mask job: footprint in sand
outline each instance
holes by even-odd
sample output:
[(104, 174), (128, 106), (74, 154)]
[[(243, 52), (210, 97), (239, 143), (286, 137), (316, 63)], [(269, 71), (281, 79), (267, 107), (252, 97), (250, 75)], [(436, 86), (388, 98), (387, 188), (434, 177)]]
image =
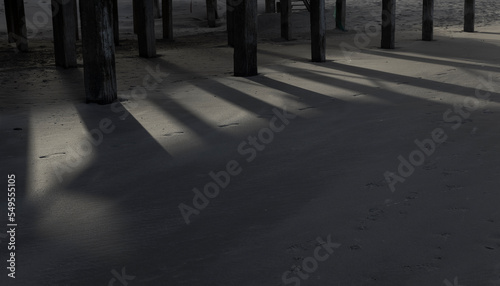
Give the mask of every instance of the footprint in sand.
[(169, 133), (162, 135), (163, 136), (167, 137), (172, 136), (184, 134), (184, 132), (180, 131), (176, 132)]
[(219, 125), (217, 126), (220, 128), (224, 128), (228, 127), (237, 126), (240, 124), (238, 123), (229, 123), (231, 124)]
[(51, 154), (47, 155), (41, 156), (38, 158), (44, 159), (51, 158), (49, 157), (59, 156), (66, 155), (66, 153), (64, 152), (59, 152)]

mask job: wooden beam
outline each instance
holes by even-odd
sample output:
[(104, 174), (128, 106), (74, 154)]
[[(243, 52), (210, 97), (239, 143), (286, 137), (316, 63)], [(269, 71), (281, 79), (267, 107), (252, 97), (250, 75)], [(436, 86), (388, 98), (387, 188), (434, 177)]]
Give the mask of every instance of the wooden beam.
[(207, 15), (208, 25), (210, 27), (216, 27), (217, 9), (217, 0), (206, 0)]
[(75, 26), (75, 37), (77, 41), (80, 40), (79, 29), (79, 21), (78, 4), (78, 0), (75, 0), (74, 6), (74, 10)]
[(234, 0), (226, 0), (226, 19), (228, 42), (229, 47), (234, 47), (234, 11), (235, 7), (232, 5), (237, 5), (242, 3), (235, 2)]
[(75, 12), (76, 0), (51, 0), (53, 29), (54, 47), (56, 65), (66, 68), (77, 67), (76, 38), (75, 30), (76, 25)]
[(425, 41), (432, 41), (433, 39), (433, 26), (434, 4), (434, 0), (423, 0), (423, 11), (422, 32), (422, 40)]
[(313, 62), (325, 62), (325, 53), (326, 43), (325, 32), (326, 28), (325, 9), (325, 0), (311, 0), (310, 5), (310, 15), (311, 37), (311, 53)]
[(160, 0), (154, 0), (154, 18), (157, 19), (163, 18), (162, 17), (162, 13), (160, 5)]
[(474, 32), (475, 28), (475, 0), (465, 0), (464, 11), (464, 31), (467, 32)]
[(112, 0), (82, 0), (80, 5), (82, 28), (82, 42), (83, 50), (84, 70), (85, 90), (87, 103), (94, 102), (101, 104), (109, 104), (117, 99), (116, 73), (115, 64), (115, 52), (113, 35), (112, 12)]
[(7, 22), (8, 34), (8, 40), (10, 44), (15, 42), (18, 50), (24, 52), (28, 51), (28, 44), (26, 22), (25, 16), (24, 1), (22, 0), (5, 0), (5, 10)]
[(257, 0), (246, 0), (234, 7), (234, 76), (252, 76), (258, 74), (257, 67)]
[(342, 30), (342, 31), (346, 31), (345, 26), (346, 28), (346, 0), (336, 0), (336, 10), (335, 14), (336, 28)]
[(292, 37), (291, 32), (291, 15), (292, 13), (291, 8), (292, 8), (291, 4), (291, 0), (281, 0), (280, 2), (281, 24), (281, 37), (286, 40), (291, 40)]
[(162, 0), (163, 24), (163, 39), (173, 40), (174, 39), (173, 30), (173, 15), (172, 0)]
[(134, 0), (134, 6), (136, 9), (137, 14), (136, 18), (137, 22), (137, 31), (139, 50), (139, 54), (141, 57), (150, 58), (156, 56), (156, 45), (155, 30), (153, 10), (154, 0)]
[(276, 7), (275, 0), (265, 0), (265, 12), (268, 13), (276, 13)]
[(396, 0), (382, 0), (382, 27), (381, 44), (381, 48), (386, 49), (394, 49), (395, 45), (395, 32)]
[[(118, 0), (113, 0), (113, 31), (115, 47), (119, 45), (120, 38), (119, 35), (119, 17)], [(84, 1), (86, 0), (82, 0), (80, 1)]]

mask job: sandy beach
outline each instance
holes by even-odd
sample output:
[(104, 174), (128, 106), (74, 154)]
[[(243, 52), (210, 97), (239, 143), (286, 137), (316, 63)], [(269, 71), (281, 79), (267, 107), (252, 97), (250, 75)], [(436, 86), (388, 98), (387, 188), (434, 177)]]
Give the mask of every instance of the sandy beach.
[[(233, 50), (226, 45), (225, 4), (220, 0), (217, 28), (207, 28), (204, 1), (174, 1), (174, 41), (161, 41), (161, 19), (156, 20), (158, 58), (140, 59), (132, 29), (131, 1), (120, 1), (121, 44), (115, 48), (119, 102), (109, 105), (85, 104), (82, 57), (76, 69), (55, 68), (51, 24), (42, 18), (51, 1), (26, 2), (27, 19), (35, 23), (30, 30), (30, 53), (17, 53), (7, 41), (3, 3), (0, 8), (0, 173), (4, 177), (0, 216), (0, 285), (184, 285), (423, 286), (500, 286), (500, 95), (500, 1), (476, 1), (476, 33), (463, 33), (463, 1), (438, 0), (435, 7), (435, 41), (421, 42), (421, 1), (399, 0), (397, 6), (396, 50), (380, 50), (380, 1), (348, 0), (346, 32), (334, 29), (334, 1), (327, 0), (327, 63), (310, 62), (309, 13), (293, 13), (293, 41), (280, 40), (279, 14), (263, 14), (263, 1), (259, 1), (259, 76), (244, 78), (233, 77)], [(9, 193), (15, 192), (16, 279), (8, 276), (12, 227), (8, 225)]]

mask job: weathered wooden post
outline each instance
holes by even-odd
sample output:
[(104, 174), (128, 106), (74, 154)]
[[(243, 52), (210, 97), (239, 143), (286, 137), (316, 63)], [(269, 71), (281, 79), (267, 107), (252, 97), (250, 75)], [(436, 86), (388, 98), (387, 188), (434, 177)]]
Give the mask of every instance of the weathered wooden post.
[(257, 0), (245, 0), (234, 7), (234, 76), (252, 76), (258, 74), (257, 67)]
[(336, 0), (336, 9), (335, 16), (336, 24), (336, 28), (341, 30), (343, 31), (347, 30), (345, 29), (346, 21), (346, 0)]
[(475, 18), (475, 0), (465, 0), (464, 11), (464, 31), (467, 32), (474, 32)]
[(386, 49), (394, 49), (395, 45), (395, 26), (396, 4), (396, 0), (382, 0), (382, 27), (381, 44), (381, 48)]
[[(119, 36), (119, 17), (118, 0), (113, 0), (113, 28), (114, 42), (116, 46), (118, 46), (120, 37)], [(80, 1), (84, 1), (86, 0), (82, 0)]]
[(160, 0), (154, 0), (154, 17), (155, 19), (159, 19), (163, 17), (162, 16), (160, 5)]
[(216, 27), (217, 9), (217, 0), (206, 0), (207, 18), (209, 27)]
[(265, 11), (267, 13), (275, 13), (276, 11), (276, 7), (275, 0), (266, 0), (265, 3), (265, 8), (266, 6)]
[(112, 0), (82, 0), (80, 5), (82, 28), (82, 42), (83, 50), (84, 70), (85, 90), (87, 103), (94, 102), (101, 104), (107, 104), (111, 103), (117, 99), (117, 93), (115, 63), (115, 52), (113, 34), (112, 11)]
[(226, 0), (226, 19), (228, 42), (229, 47), (234, 47), (234, 10), (236, 6), (242, 4), (242, 0)]
[(285, 39), (286, 40), (290, 40), (292, 36), (291, 33), (291, 8), (292, 8), (291, 4), (291, 0), (280, 0), (281, 20), (281, 37)]
[(74, 6), (74, 10), (75, 26), (75, 36), (77, 41), (80, 40), (79, 31), (79, 27), (78, 25), (79, 21), (78, 6), (78, 2), (79, 1), (75, 0)]
[(326, 28), (325, 9), (325, 0), (311, 0), (310, 5), (310, 14), (311, 36), (311, 53), (313, 62), (325, 62), (325, 51), (326, 45), (325, 32)]
[(139, 55), (146, 58), (155, 57), (156, 55), (156, 45), (155, 30), (153, 10), (153, 0), (134, 0), (134, 6), (136, 9), (137, 14), (136, 18), (137, 22), (137, 31), (139, 50)]
[(76, 5), (75, 0), (51, 0), (53, 29), (54, 47), (56, 65), (66, 68), (77, 67), (76, 39), (75, 28), (76, 24), (75, 13), (74, 15)]
[(172, 0), (162, 0), (163, 19), (162, 24), (163, 22), (163, 39), (173, 40), (174, 39), (173, 30), (173, 15)]
[(432, 41), (433, 39), (433, 26), (434, 4), (434, 0), (423, 0), (423, 12), (422, 33), (422, 40), (425, 41)]
[(23, 52), (28, 51), (28, 44), (26, 22), (25, 16), (24, 1), (22, 0), (5, 0), (5, 12), (7, 21), (8, 35), (10, 44), (15, 42), (18, 50)]

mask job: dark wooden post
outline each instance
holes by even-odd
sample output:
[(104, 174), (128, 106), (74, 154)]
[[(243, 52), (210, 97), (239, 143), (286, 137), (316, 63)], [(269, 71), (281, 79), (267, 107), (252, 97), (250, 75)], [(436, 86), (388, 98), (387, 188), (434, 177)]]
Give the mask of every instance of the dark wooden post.
[(423, 0), (423, 12), (422, 33), (422, 40), (425, 41), (432, 41), (433, 39), (433, 26), (434, 4), (434, 0)]
[[(119, 15), (118, 10), (119, 12), (118, 5), (118, 0), (113, 0), (113, 28), (114, 42), (116, 46), (118, 46), (120, 37), (119, 36)], [(82, 0), (80, 1), (84, 1), (86, 0)]]
[(173, 30), (173, 15), (172, 0), (162, 0), (163, 18), (163, 39), (173, 40), (174, 39)]
[(82, 38), (84, 69), (84, 74), (86, 97), (87, 103), (94, 102), (101, 104), (107, 104), (111, 103), (117, 99), (116, 73), (115, 66), (115, 52), (113, 35), (112, 12), (112, 0), (84, 0), (80, 2), (80, 8), (82, 27)]
[(280, 2), (281, 18), (281, 37), (287, 40), (290, 40), (292, 36), (291, 33), (291, 4), (291, 0), (281, 0)]
[(154, 18), (156, 19), (160, 19), (162, 17), (160, 5), (160, 0), (154, 0)]
[(234, 7), (234, 76), (250, 76), (257, 75), (258, 71), (257, 70), (257, 0), (245, 0)]
[(77, 67), (76, 38), (75, 31), (76, 21), (74, 11), (75, 13), (75, 0), (51, 0), (53, 29), (54, 47), (56, 65), (66, 68)]
[(132, 0), (135, 2), (134, 7), (136, 7), (137, 17), (136, 15), (137, 25), (137, 30), (139, 50), (139, 55), (142, 57), (148, 58), (156, 56), (156, 46), (155, 30), (153, 10), (153, 0)]
[(75, 36), (77, 41), (80, 40), (79, 31), (79, 27), (78, 22), (79, 24), (78, 3), (77, 5), (78, 1), (76, 0), (75, 0), (74, 7), (75, 28)]
[(381, 44), (381, 48), (386, 49), (394, 49), (395, 45), (395, 26), (396, 4), (396, 0), (382, 0), (382, 27)]
[(326, 45), (325, 32), (326, 28), (325, 9), (325, 0), (311, 0), (310, 5), (310, 14), (311, 36), (311, 53), (313, 62), (325, 62), (325, 51)]
[(343, 31), (347, 30), (345, 29), (346, 19), (346, 0), (336, 0), (336, 11), (335, 16), (336, 24), (336, 28), (341, 30)]
[(207, 15), (208, 25), (210, 27), (216, 27), (217, 9), (217, 0), (206, 0)]
[(234, 10), (236, 5), (239, 5), (243, 2), (239, 1), (240, 2), (233, 0), (226, 0), (226, 14), (227, 26), (228, 44), (230, 47), (234, 47)]
[(464, 11), (464, 31), (467, 32), (474, 32), (475, 18), (475, 0), (465, 0)]
[(266, 6), (265, 11), (267, 13), (275, 13), (276, 11), (276, 7), (275, 0), (266, 0), (265, 3), (265, 8)]
[(7, 22), (8, 34), (9, 42), (11, 43), (15, 42), (18, 50), (23, 52), (28, 51), (28, 44), (26, 22), (24, 4), (24, 0), (5, 0), (5, 10)]

